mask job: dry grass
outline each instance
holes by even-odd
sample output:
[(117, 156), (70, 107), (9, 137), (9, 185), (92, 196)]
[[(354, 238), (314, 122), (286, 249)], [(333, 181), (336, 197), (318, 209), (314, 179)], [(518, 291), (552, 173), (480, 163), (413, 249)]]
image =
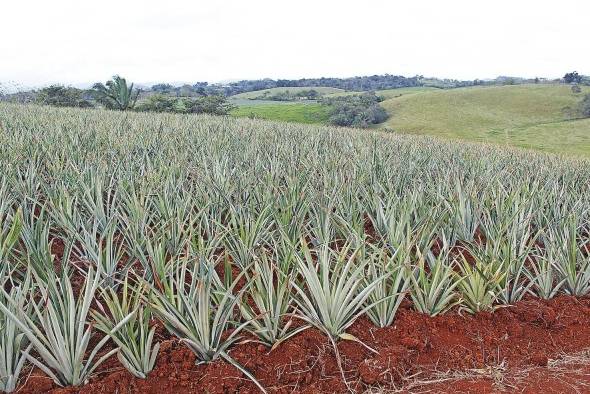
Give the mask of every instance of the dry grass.
[(392, 388), (376, 387), (367, 388), (364, 393), (368, 394), (421, 393), (432, 393), (450, 389), (455, 382), (474, 382), (489, 381), (495, 392), (520, 392), (531, 383), (542, 381), (551, 381), (553, 385), (557, 384), (563, 387), (564, 392), (582, 393), (590, 391), (590, 348), (580, 352), (572, 354), (564, 354), (549, 360), (546, 367), (538, 366), (528, 366), (521, 368), (508, 366), (504, 361), (482, 367), (463, 370), (451, 370), (443, 371), (439, 370), (423, 371), (407, 375)]

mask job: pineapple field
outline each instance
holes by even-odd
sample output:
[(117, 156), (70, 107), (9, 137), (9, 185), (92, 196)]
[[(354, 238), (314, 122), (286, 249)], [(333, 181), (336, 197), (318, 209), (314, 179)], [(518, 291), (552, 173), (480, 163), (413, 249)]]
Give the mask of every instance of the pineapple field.
[(454, 391), (472, 392), (578, 390), (587, 389), (590, 334), (590, 161), (491, 145), (445, 140), (432, 137), (217, 116), (140, 113), (58, 108), (0, 103), (0, 390), (7, 392), (145, 392), (272, 393)]

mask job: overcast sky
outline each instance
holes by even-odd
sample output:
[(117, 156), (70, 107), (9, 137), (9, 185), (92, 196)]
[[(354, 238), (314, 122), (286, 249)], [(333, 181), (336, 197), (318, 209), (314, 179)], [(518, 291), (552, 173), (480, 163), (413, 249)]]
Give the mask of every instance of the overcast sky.
[(0, 82), (14, 81), (28, 88), (58, 82), (76, 85), (106, 80), (115, 73), (138, 83), (216, 81), (239, 79), (320, 77), (325, 76), (342, 77), (388, 73), (410, 76), (418, 74), (461, 79), (490, 78), (500, 75), (557, 77), (572, 69), (590, 75), (590, 44), (587, 18), (590, 13), (590, 0), (492, 0), (360, 0), (356, 1), (290, 0), (264, 0), (136, 1), (0, 0)]

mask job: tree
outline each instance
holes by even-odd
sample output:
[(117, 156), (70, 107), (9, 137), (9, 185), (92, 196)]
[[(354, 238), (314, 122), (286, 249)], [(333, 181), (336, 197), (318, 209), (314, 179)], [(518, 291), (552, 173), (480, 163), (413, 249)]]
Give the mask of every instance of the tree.
[(106, 82), (106, 86), (101, 83), (96, 83), (93, 87), (93, 91), (98, 101), (107, 108), (125, 111), (124, 110), (132, 109), (135, 105), (139, 96), (140, 91), (138, 89), (134, 89), (134, 84), (128, 85), (126, 79), (116, 75), (110, 81)]
[(314, 89), (310, 89), (308, 90), (304, 90), (300, 91), (293, 96), (301, 99), (314, 100), (320, 98), (320, 94)]
[(373, 92), (356, 95), (326, 98), (322, 100), (323, 104), (329, 106), (329, 122), (334, 125), (342, 126), (367, 127), (371, 124), (375, 124), (384, 122), (388, 116), (387, 112), (378, 104), (382, 100)]
[(190, 98), (182, 99), (187, 112), (192, 113), (203, 113), (217, 115), (227, 115), (235, 106), (229, 103), (224, 96), (212, 95), (214, 96), (206, 96), (195, 98)]
[(184, 84), (177, 89), (177, 95), (181, 97), (191, 97), (196, 95), (194, 91), (192, 86), (188, 84)]
[(52, 85), (38, 91), (35, 98), (35, 102), (39, 104), (56, 106), (61, 107), (92, 107), (92, 103), (84, 98), (84, 92), (83, 90), (71, 87), (66, 87), (62, 85)]
[(504, 80), (504, 85), (515, 85), (516, 83), (515, 79), (511, 77), (509, 77)]
[(177, 100), (175, 97), (171, 97), (161, 94), (153, 94), (143, 101), (139, 103), (136, 107), (137, 111), (156, 112), (176, 112), (175, 105)]
[(158, 112), (189, 113), (204, 113), (218, 115), (227, 115), (234, 107), (227, 100), (224, 96), (213, 96), (189, 97), (172, 97), (159, 94), (154, 94), (139, 103), (136, 109), (140, 111)]
[(207, 95), (208, 82), (198, 82), (192, 86), (193, 90), (199, 95), (203, 96)]
[(160, 93), (170, 93), (174, 91), (174, 86), (170, 84), (164, 83), (160, 83), (152, 86), (151, 89), (152, 91)]
[(563, 78), (565, 83), (580, 83), (582, 80), (582, 76), (577, 73), (579, 72), (574, 71), (572, 71), (574, 72), (566, 73)]

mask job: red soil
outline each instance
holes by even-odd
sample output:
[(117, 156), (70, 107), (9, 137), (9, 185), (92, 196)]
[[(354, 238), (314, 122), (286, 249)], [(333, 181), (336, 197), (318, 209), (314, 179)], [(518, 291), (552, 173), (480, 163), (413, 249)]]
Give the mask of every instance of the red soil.
[[(397, 389), (438, 392), (564, 392), (586, 391), (590, 386), (590, 355), (585, 360), (575, 359), (568, 364), (557, 361), (565, 355), (577, 354), (590, 347), (590, 300), (561, 296), (551, 301), (527, 299), (514, 306), (499, 309), (492, 314), (462, 315), (455, 311), (433, 318), (409, 310), (409, 302), (401, 307), (394, 326), (380, 329), (364, 319), (357, 321), (348, 331), (379, 352), (373, 353), (357, 342), (340, 341), (338, 347), (349, 388), (360, 393), (368, 388)], [(194, 354), (178, 341), (168, 337), (163, 341), (156, 367), (146, 380), (137, 379), (123, 369), (115, 357), (103, 364), (96, 375), (84, 387), (59, 389), (38, 370), (33, 370), (19, 392), (88, 393), (229, 393), (233, 392), (254, 393), (259, 391), (239, 370), (223, 361), (196, 366)], [(309, 393), (345, 392), (347, 388), (343, 381), (330, 343), (322, 333), (314, 329), (309, 329), (285, 342), (271, 352), (263, 346), (253, 342), (239, 343), (230, 352), (232, 357), (251, 372), (269, 392), (282, 393), (300, 392)]]

